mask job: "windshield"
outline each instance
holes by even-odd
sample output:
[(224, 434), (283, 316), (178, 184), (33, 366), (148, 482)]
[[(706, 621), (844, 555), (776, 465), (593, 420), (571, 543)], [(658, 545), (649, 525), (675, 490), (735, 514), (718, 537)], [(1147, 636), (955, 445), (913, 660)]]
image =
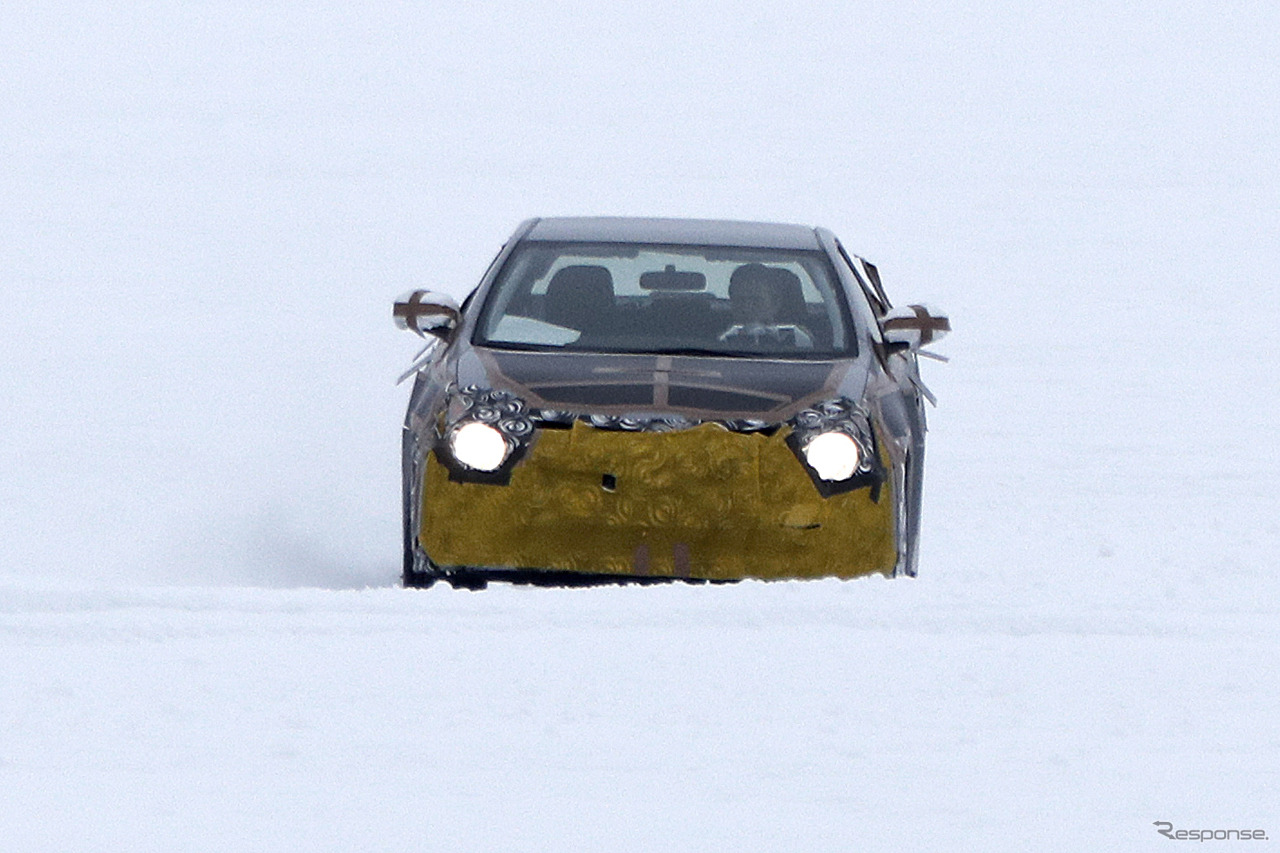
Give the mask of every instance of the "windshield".
[(501, 348), (632, 353), (684, 353), (781, 358), (827, 358), (856, 356), (856, 346), (844, 301), (827, 256), (818, 251), (672, 245), (528, 242), (517, 248), (489, 293), (473, 343)]

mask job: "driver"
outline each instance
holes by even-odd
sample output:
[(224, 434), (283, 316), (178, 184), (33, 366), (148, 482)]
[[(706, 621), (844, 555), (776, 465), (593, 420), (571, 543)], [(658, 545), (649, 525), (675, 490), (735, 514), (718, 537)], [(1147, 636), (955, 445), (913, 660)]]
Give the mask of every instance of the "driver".
[(734, 324), (718, 337), (723, 342), (790, 349), (813, 349), (813, 339), (805, 330), (795, 324), (783, 322), (779, 315), (781, 299), (777, 291), (778, 283), (775, 276), (786, 271), (757, 263), (749, 263), (738, 267), (731, 275), (729, 289), (730, 304)]

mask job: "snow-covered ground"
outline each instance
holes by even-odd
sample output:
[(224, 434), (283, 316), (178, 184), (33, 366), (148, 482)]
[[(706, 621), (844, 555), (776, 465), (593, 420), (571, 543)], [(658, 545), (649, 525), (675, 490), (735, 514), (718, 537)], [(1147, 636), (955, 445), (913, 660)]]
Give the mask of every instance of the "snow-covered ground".
[[(1153, 828), (1280, 830), (1280, 648), (1278, 386), (1280, 163), (1275, 155), (1280, 12), (1264, 4), (853, 4), (473, 5), (201, 2), (0, 4), (0, 380), (0, 847), (26, 850), (1141, 849), (1167, 843)], [(947, 307), (958, 330), (941, 345), (953, 363), (925, 366), (934, 392), (920, 580), (581, 590), (399, 591), (398, 434), (405, 392), (391, 383), (415, 349), (390, 323), (390, 298), (415, 285), (464, 293), (522, 217), (574, 213), (752, 218), (826, 224), (883, 270), (891, 295)]]

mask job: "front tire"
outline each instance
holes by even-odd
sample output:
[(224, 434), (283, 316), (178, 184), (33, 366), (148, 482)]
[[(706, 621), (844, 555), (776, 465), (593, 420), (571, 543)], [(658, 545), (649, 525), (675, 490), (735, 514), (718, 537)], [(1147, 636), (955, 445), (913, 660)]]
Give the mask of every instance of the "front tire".
[(923, 479), (923, 443), (908, 451), (904, 462), (903, 483), (903, 523), (901, 527), (904, 540), (904, 556), (901, 574), (913, 578), (917, 576), (918, 563), (919, 534), (922, 509)]
[(443, 574), (421, 547), (417, 537), (417, 517), (418, 485), (420, 474), (418, 463), (418, 448), (415, 434), (406, 427), (402, 437), (402, 504), (403, 550), (402, 584), (404, 588), (426, 589), (432, 587)]
[(406, 540), (402, 578), (402, 584), (404, 588), (412, 588), (425, 589), (434, 585), (443, 576), (439, 569), (418, 545), (415, 537), (406, 536)]

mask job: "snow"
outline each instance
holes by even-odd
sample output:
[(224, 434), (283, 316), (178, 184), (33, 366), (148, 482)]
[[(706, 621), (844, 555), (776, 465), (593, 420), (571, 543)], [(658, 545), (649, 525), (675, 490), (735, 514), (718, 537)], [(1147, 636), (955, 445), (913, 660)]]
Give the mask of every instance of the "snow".
[[(53, 2), (0, 5), (0, 336), (5, 342), (0, 448), (0, 821), (6, 846), (24, 850), (1141, 849), (1166, 842), (1151, 826), (1280, 830), (1278, 499), (1275, 269), (1280, 268), (1280, 169), (1273, 148), (1279, 13), (1263, 4), (857, 4), (481, 5)], [(393, 296), (417, 286), (463, 295), (521, 218), (562, 214), (729, 217), (825, 224), (880, 268), (892, 298), (945, 307), (956, 330), (937, 347), (953, 361), (923, 366), (933, 392), (920, 579), (588, 590), (398, 590), (398, 449), (405, 390), (393, 384), (418, 343), (391, 324)]]
[(916, 583), (868, 582), (546, 592), (496, 587), (482, 594), (391, 590), (10, 590), (3, 619), (6, 825), (24, 849), (374, 849), (1141, 849), (1153, 822), (1267, 825), (1276, 781), (1274, 699), (1277, 630), (1273, 610), (1208, 607), (1197, 616), (1164, 601), (1121, 607), (1087, 585), (1081, 598), (989, 593), (950, 580)]

